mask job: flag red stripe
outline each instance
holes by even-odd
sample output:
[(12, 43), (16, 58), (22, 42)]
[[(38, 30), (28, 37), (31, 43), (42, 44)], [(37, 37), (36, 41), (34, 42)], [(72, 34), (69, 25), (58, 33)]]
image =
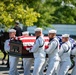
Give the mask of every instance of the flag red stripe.
[(35, 39), (30, 39), (26, 40), (20, 40), (23, 42), (30, 42), (28, 43), (32, 42), (35, 42)]

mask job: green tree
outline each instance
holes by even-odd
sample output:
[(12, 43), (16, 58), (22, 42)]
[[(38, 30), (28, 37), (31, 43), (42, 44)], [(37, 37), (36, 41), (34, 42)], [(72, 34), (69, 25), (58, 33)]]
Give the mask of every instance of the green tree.
[[(66, 24), (76, 24), (76, 1), (74, 0), (62, 0), (64, 1), (60, 0), (43, 0), (45, 1), (41, 0), (0, 0), (0, 24), (3, 24), (9, 27), (9, 26), (13, 25), (15, 20), (18, 20), (26, 26), (31, 26), (35, 25), (39, 27), (43, 27), (45, 28), (49, 26), (51, 26), (51, 24), (59, 23)], [(64, 2), (64, 5), (62, 5), (62, 2)], [(72, 4), (74, 7), (71, 7)]]
[[(33, 1), (35, 2), (31, 1), (33, 2), (29, 3), (28, 4), (30, 8), (32, 6), (35, 10), (41, 14), (41, 16), (37, 22), (36, 21), (35, 25), (39, 26), (47, 28), (45, 27), (50, 26), (52, 25), (50, 24), (76, 24), (76, 1), (74, 0), (62, 0), (64, 1), (60, 0), (45, 0), (45, 2), (40, 2), (40, 0), (37, 0), (37, 2)], [(64, 2), (64, 5), (62, 5), (62, 2)]]
[[(46, 0), (46, 3), (50, 8), (53, 7), (51, 10), (52, 11), (54, 9), (56, 9), (52, 12), (54, 13), (50, 12), (51, 17), (52, 15), (53, 17), (51, 21), (51, 23), (52, 23), (56, 24), (54, 23), (59, 24), (76, 24), (76, 1), (74, 0), (62, 0), (64, 1), (60, 0)], [(62, 2), (64, 2), (63, 6), (62, 3)]]
[(75, 1), (69, 0), (64, 0), (64, 3), (66, 4), (62, 5), (61, 6), (61, 2), (59, 7), (57, 8), (59, 9), (56, 9), (54, 14), (52, 14), (56, 17), (53, 22), (55, 23), (64, 24), (76, 24), (76, 8), (74, 4), (72, 3)]
[[(25, 8), (26, 2), (25, 4), (20, 0), (19, 1), (15, 0), (2, 0), (4, 1), (0, 1), (0, 24), (4, 24), (5, 26), (9, 27), (14, 24), (14, 21), (17, 20), (18, 20), (22, 23), (27, 26), (31, 26), (35, 23), (33, 22), (37, 22), (39, 17), (40, 17), (40, 14), (35, 11), (34, 12), (34, 8), (29, 8), (27, 5)], [(21, 3), (20, 4), (20, 2), (21, 2)]]

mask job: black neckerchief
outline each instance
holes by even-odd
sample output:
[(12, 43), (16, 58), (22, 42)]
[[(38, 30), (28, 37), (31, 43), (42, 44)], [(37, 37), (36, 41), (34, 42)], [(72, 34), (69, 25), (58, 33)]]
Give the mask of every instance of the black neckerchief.
[[(36, 38), (36, 41), (39, 37), (38, 35)], [(34, 45), (36, 42), (35, 40)]]
[(36, 38), (36, 41), (39, 37), (38, 35)]
[(49, 42), (53, 40), (55, 38), (51, 38), (50, 37)]
[(63, 45), (65, 42), (62, 42)]

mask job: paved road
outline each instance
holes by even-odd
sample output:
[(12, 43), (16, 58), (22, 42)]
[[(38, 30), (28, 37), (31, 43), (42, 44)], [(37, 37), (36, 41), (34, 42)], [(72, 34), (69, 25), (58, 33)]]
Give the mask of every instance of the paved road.
[[(2, 61), (1, 63), (1, 59), (0, 62), (0, 75), (8, 75), (9, 71), (9, 69), (5, 66), (7, 65), (1, 65)], [(23, 69), (20, 69), (21, 65), (21, 62), (19, 62), (17, 68), (18, 66), (18, 70), (20, 74), (21, 75), (23, 75)], [(6, 61), (5, 62), (6, 64)]]
[[(1, 63), (1, 59), (0, 62), (0, 75), (8, 75), (9, 71), (9, 69), (5, 66), (7, 65), (1, 65), (2, 61)], [(20, 69), (21, 65), (21, 61), (19, 62), (17, 68), (18, 66), (18, 70), (20, 74), (21, 75), (25, 75), (23, 73), (23, 69)], [(33, 67), (32, 65), (31, 74), (32, 72)], [(69, 71), (69, 75), (70, 75), (71, 71)], [(6, 64), (6, 61), (5, 62)]]

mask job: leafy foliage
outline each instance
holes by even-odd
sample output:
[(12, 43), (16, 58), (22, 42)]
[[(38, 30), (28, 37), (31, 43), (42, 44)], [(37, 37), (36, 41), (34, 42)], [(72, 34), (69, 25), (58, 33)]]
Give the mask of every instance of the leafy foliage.
[(33, 10), (35, 9), (31, 8), (27, 7), (29, 6), (24, 7), (24, 6), (21, 2), (20, 4), (21, 0), (20, 2), (16, 2), (16, 0), (3, 0), (5, 1), (1, 1), (0, 4), (0, 24), (3, 24), (9, 27), (14, 24), (14, 21), (17, 20), (18, 20), (27, 26), (32, 26), (34, 22), (38, 22), (37, 21), (40, 16), (40, 14)]
[(64, 1), (60, 0), (0, 0), (0, 24), (3, 24), (9, 27), (14, 24), (14, 21), (17, 20), (18, 20), (23, 24), (27, 26), (31, 26), (35, 25), (39, 27), (43, 27), (45, 28), (52, 25), (49, 24), (59, 23), (60, 25), (60, 23), (65, 24), (76, 24), (76, 0), (62, 0)]

